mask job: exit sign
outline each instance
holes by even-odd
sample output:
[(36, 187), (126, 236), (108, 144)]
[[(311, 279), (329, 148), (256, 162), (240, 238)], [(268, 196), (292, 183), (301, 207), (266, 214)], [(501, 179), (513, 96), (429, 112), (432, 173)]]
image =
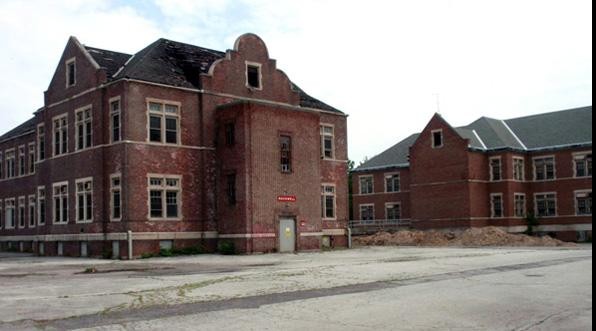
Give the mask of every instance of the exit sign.
[(284, 196), (278, 196), (277, 200), (279, 201), (277, 202), (296, 202), (297, 200), (296, 196), (286, 195), (282, 195)]

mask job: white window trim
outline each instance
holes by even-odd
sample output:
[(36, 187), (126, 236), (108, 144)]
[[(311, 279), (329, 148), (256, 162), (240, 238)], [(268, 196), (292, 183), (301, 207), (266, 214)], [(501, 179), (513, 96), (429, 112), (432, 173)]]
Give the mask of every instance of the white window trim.
[(0, 229), (4, 229), (2, 228), (5, 227), (5, 215), (3, 213), (3, 201), (4, 200), (0, 199)]
[(574, 193), (574, 200), (575, 216), (586, 217), (590, 217), (593, 215), (591, 214), (579, 214), (579, 207), (577, 199), (578, 194), (581, 194), (592, 193), (592, 191), (591, 189), (587, 189), (585, 190), (575, 190)]
[[(150, 221), (169, 221), (176, 222), (184, 220), (183, 215), (183, 181), (182, 183), (183, 176), (181, 175), (152, 174), (147, 174), (146, 180), (147, 188), (147, 204), (148, 210), (147, 219)], [(151, 190), (158, 188), (155, 186), (150, 186), (150, 178), (160, 178), (165, 180), (168, 179), (177, 179), (179, 184), (178, 193), (178, 218), (167, 218), (167, 197), (164, 195), (162, 198), (162, 209), (165, 216), (160, 218), (151, 217)], [(164, 192), (167, 191), (167, 186), (164, 185), (160, 187)]]
[[(19, 196), (18, 198), (17, 211), (17, 224), (18, 229), (23, 229), (27, 227), (27, 216), (26, 218), (27, 210), (27, 203), (26, 196)], [(23, 208), (23, 225), (21, 225), (21, 219), (20, 210), (22, 206)]]
[[(505, 210), (504, 205), (505, 203), (503, 197), (503, 193), (491, 193), (490, 196), (491, 214), (491, 218), (498, 219), (505, 218)], [(501, 216), (496, 216), (495, 209), (494, 198), (496, 197), (500, 197), (501, 201)]]
[[(556, 159), (555, 155), (546, 155), (542, 156), (537, 156), (532, 158), (533, 176), (533, 181), (541, 182), (548, 181), (552, 181), (557, 179), (557, 168)], [(536, 164), (536, 160), (544, 159), (548, 159), (550, 158), (554, 159), (553, 160), (553, 178), (551, 179), (546, 179), (538, 180), (537, 177)]]
[[(401, 186), (401, 173), (399, 172), (393, 172), (391, 173), (385, 173), (384, 176), (384, 189), (385, 189), (384, 193), (398, 193), (402, 192)], [(397, 175), (399, 178), (399, 183), (398, 190), (396, 191), (388, 191), (387, 183), (387, 179), (394, 176)]]
[[(489, 158), (489, 174), (490, 178), (489, 178), (491, 182), (500, 182), (504, 180), (503, 170), (503, 166), (502, 157), (500, 156), (494, 156)], [(492, 161), (493, 161), (498, 159), (499, 163), (500, 179), (494, 179), (494, 173), (492, 165)]]
[(402, 211), (403, 213), (402, 207), (402, 203), (400, 202), (388, 202), (386, 203), (385, 204), (385, 218), (386, 220), (390, 220), (389, 218), (388, 211), (388, 207), (398, 205), (399, 207), (399, 213), (397, 221), (402, 219)]
[[(245, 85), (247, 89), (261, 91), (263, 90), (263, 79), (262, 64), (257, 62), (246, 61), (245, 64)], [(259, 87), (254, 87), (249, 84), (248, 77), (248, 70), (249, 66), (258, 68), (259, 74)]]
[[(48, 218), (47, 211), (47, 192), (45, 188), (45, 186), (38, 186), (37, 189), (37, 205), (36, 209), (37, 217), (37, 226), (44, 226), (47, 222), (47, 216)], [(41, 209), (40, 207), (41, 203), (39, 202), (43, 199), (40, 199), (40, 192), (43, 191), (44, 193), (44, 199), (43, 197), (44, 204), (44, 208), (46, 212), (45, 215), (44, 223), (42, 224), (40, 223), (41, 217)]]
[(41, 123), (37, 125), (36, 135), (37, 133), (36, 140), (37, 144), (36, 149), (37, 154), (36, 156), (37, 162), (41, 162), (43, 160), (41, 159), (40, 158), (42, 153), (41, 152), (41, 145), (40, 143), (42, 135), (40, 135), (40, 128), (43, 128), (44, 134), (43, 132), (44, 150), (44, 159), (47, 158), (47, 154), (45, 153), (47, 149), (47, 141), (46, 137), (47, 135), (46, 130), (45, 123)]
[[(18, 162), (18, 176), (16, 177), (23, 177), (27, 175), (27, 168), (28, 150), (26, 145), (19, 145), (18, 148), (18, 158), (17, 156)], [(22, 163), (21, 165), (21, 161), (22, 159)]]
[[(37, 150), (36, 143), (31, 141), (28, 145), (28, 153), (27, 151), (28, 158), (28, 162), (27, 160), (28, 166), (28, 174), (31, 175), (36, 173), (36, 166), (35, 166), (37, 158)], [(33, 158), (31, 158), (31, 154), (33, 154)]]
[[(36, 194), (33, 195), (29, 195), (27, 199), (28, 205), (27, 203), (28, 207), (27, 209), (29, 218), (28, 217), (28, 222), (27, 224), (29, 228), (35, 228), (37, 223), (37, 205)], [(31, 207), (33, 207), (33, 213), (31, 213)], [(33, 203), (32, 204), (31, 199), (33, 199)]]
[[(146, 98), (146, 128), (147, 132), (146, 137), (146, 143), (163, 146), (182, 146), (181, 132), (182, 112), (182, 103), (180, 102), (162, 99), (152, 98)], [(166, 143), (166, 117), (177, 118), (177, 143), (174, 144), (170, 143)], [(159, 142), (151, 141), (150, 138), (151, 130), (150, 119), (152, 115), (158, 116), (156, 115), (160, 115), (162, 120), (161, 133), (161, 141)], [(163, 111), (158, 113), (150, 110), (150, 103), (158, 103), (163, 105)], [(165, 112), (165, 105), (172, 105), (178, 107), (178, 113), (174, 115)]]
[[(335, 160), (336, 158), (335, 147), (335, 126), (334, 124), (326, 123), (320, 123), (320, 134), (322, 154), (321, 157), (324, 160)], [(324, 141), (325, 137), (331, 137), (332, 146), (331, 151), (332, 156), (331, 157), (327, 157), (325, 156), (325, 152)], [(332, 130), (332, 134), (326, 134), (324, 131), (324, 127), (330, 127)]]
[[(75, 151), (81, 151), (93, 148), (94, 144), (93, 143), (93, 109), (92, 105), (88, 105), (83, 107), (76, 109), (74, 113), (75, 115), (74, 120), (75, 120), (74, 124), (75, 128)], [(85, 146), (87, 141), (86, 142), (87, 137), (86, 126), (87, 120), (91, 123), (91, 134), (89, 138), (91, 141), (89, 142), (90, 146), (88, 147)], [(79, 124), (83, 124), (83, 147), (79, 148), (78, 144), (79, 142)], [(88, 120), (84, 119), (85, 111), (90, 110), (90, 117)], [(79, 113), (83, 113), (83, 117), (82, 121), (78, 121), (77, 117)]]
[[(5, 179), (9, 179), (18, 178), (17, 173), (17, 155), (16, 150), (15, 148), (11, 148), (4, 151), (4, 160), (5, 164), (4, 171), (5, 172), (4, 177)], [(13, 161), (12, 164), (12, 176), (8, 176), (10, 174), (8, 165), (9, 163), (9, 159), (8, 155), (11, 154), (13, 155), (9, 158)]]
[[(65, 61), (65, 85), (66, 89), (74, 87), (77, 85), (77, 72), (76, 57), (73, 57)], [(69, 65), (74, 62), (74, 82), (73, 84), (69, 84)]]
[[(65, 156), (69, 154), (69, 137), (68, 129), (69, 125), (68, 120), (68, 113), (63, 114), (52, 117), (52, 155), (54, 158), (59, 157)], [(56, 148), (56, 128), (55, 124), (56, 120), (60, 120), (64, 118), (66, 118), (66, 149), (63, 153), (57, 154)], [(63, 143), (61, 140), (60, 149)]]
[[(534, 193), (534, 213), (536, 217), (545, 218), (554, 218), (559, 217), (558, 195), (557, 192), (536, 192), (538, 193)], [(537, 196), (541, 196), (542, 195), (554, 195), (555, 207), (555, 215), (547, 216), (539, 216), (538, 209)]]
[(580, 157), (585, 157), (588, 155), (593, 154), (592, 151), (581, 151), (583, 152), (578, 152), (572, 153), (572, 158), (573, 174), (573, 178), (591, 178), (594, 176), (586, 176), (578, 177), (577, 172), (577, 159)]
[[(10, 230), (10, 229), (14, 229), (16, 228), (18, 224), (17, 209), (17, 205), (16, 198), (6, 198), (8, 199), (4, 199), (4, 204), (5, 210), (4, 208), (5, 213), (4, 218), (5, 229)], [(7, 213), (9, 208), (7, 207), (10, 201), (11, 203), (12, 201), (12, 207), (11, 207), (14, 221), (13, 225), (9, 226), (7, 215), (6, 213)]]
[[(62, 181), (64, 182), (60, 182), (54, 183), (52, 185), (52, 220), (52, 224), (55, 225), (65, 225), (69, 223), (69, 220), (71, 216), (70, 210), (71, 204), (69, 197), (70, 193), (69, 185), (68, 181)], [(58, 222), (55, 218), (56, 214), (55, 192), (55, 188), (59, 186), (64, 186), (64, 184), (67, 188), (67, 192), (66, 197), (68, 201), (67, 217), (67, 221), (62, 223), (59, 219)], [(62, 205), (60, 205), (59, 208), (62, 208)], [(46, 193), (46, 199), (47, 197), (47, 191)], [(59, 214), (62, 215), (62, 213)]]
[[(438, 129), (436, 130), (431, 130), (431, 148), (436, 149), (444, 148), (445, 144), (443, 129)], [(435, 133), (441, 133), (441, 145), (437, 146), (435, 146), (435, 141), (434, 137)]]
[[(113, 97), (108, 100), (109, 114), (109, 140), (110, 144), (112, 144), (116, 142), (119, 142), (123, 140), (122, 129), (122, 105), (121, 96), (115, 96), (117, 97)], [(112, 117), (116, 114), (120, 115), (119, 116), (119, 140), (114, 142), (113, 137), (113, 122)], [(111, 107), (112, 103), (118, 101), (119, 105), (119, 107), (118, 111), (113, 111)]]
[[(323, 217), (322, 220), (325, 221), (336, 221), (337, 219), (337, 186), (333, 183), (322, 183), (321, 186), (323, 188), (323, 192), (320, 194), (324, 197), (331, 195), (326, 192), (325, 191), (325, 187), (332, 187), (334, 188), (334, 192), (332, 196), (334, 197), (334, 207), (333, 205), (334, 211), (334, 217), (331, 218), (327, 217)], [(326, 206), (322, 206), (324, 209), (326, 212)]]
[[(122, 220), (123, 209), (122, 206), (122, 177), (121, 173), (118, 173), (110, 175), (110, 211), (109, 209), (110, 215), (110, 221), (113, 222), (121, 222)], [(117, 189), (120, 191), (120, 217), (118, 218), (113, 218), (114, 204), (113, 192)], [(120, 186), (116, 187), (112, 185), (115, 178), (118, 178), (120, 181)]]
[[(523, 218), (526, 216), (527, 212), (527, 195), (524, 193), (514, 193), (513, 208), (513, 216), (516, 218)], [(521, 216), (517, 215), (516, 210), (517, 206), (516, 202), (516, 198), (520, 196), (524, 198), (523, 215), (524, 216)]]
[[(358, 180), (359, 194), (361, 196), (374, 195), (375, 191), (374, 175), (360, 175), (362, 176), (358, 176)], [(361, 180), (365, 178), (371, 178), (372, 180), (372, 184), (371, 191), (373, 192), (367, 193), (363, 193), (362, 190)]]
[(375, 205), (374, 203), (368, 203), (366, 204), (359, 204), (359, 217), (361, 221), (363, 221), (362, 208), (365, 207), (372, 207), (372, 213), (373, 219), (371, 220), (375, 220), (376, 219), (375, 214), (376, 216)]
[[(94, 196), (94, 184), (93, 177), (85, 177), (87, 178), (82, 178), (75, 180), (75, 185), (74, 189), (75, 193), (75, 224), (84, 224), (93, 223), (94, 206), (93, 205), (95, 201)], [(79, 220), (79, 202), (80, 196), (79, 196), (81, 192), (78, 191), (78, 184), (87, 182), (91, 182), (91, 199), (92, 203), (91, 208), (91, 219)], [(83, 194), (87, 193), (83, 190)], [(86, 209), (86, 202), (84, 205)], [(86, 217), (86, 212), (85, 215)]]
[[(524, 182), (526, 178), (525, 169), (526, 164), (525, 159), (526, 158), (515, 156), (512, 158), (513, 172), (513, 180), (517, 182)], [(521, 160), (522, 162), (521, 177), (521, 181), (520, 179), (516, 179), (515, 176), (516, 162), (517, 160)]]

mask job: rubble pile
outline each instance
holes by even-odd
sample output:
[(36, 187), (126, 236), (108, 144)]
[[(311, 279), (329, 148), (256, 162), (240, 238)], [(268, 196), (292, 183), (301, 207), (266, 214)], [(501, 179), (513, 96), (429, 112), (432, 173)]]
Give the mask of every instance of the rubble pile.
[(353, 241), (355, 245), (366, 246), (435, 246), (439, 247), (450, 246), (478, 247), (487, 246), (539, 246), (546, 247), (569, 246), (575, 246), (575, 244), (561, 241), (548, 236), (540, 237), (535, 237), (522, 234), (512, 234), (495, 227), (486, 227), (482, 228), (472, 228), (460, 233), (450, 232), (428, 231), (413, 231), (405, 230), (394, 233), (384, 232), (380, 232), (373, 235), (354, 237)]

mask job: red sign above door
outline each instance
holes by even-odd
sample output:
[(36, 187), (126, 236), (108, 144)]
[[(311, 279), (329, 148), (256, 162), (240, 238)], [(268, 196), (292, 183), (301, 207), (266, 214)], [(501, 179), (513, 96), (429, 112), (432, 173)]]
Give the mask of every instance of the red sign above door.
[(297, 200), (296, 196), (285, 195), (283, 196), (278, 196), (277, 198), (278, 202), (296, 202)]

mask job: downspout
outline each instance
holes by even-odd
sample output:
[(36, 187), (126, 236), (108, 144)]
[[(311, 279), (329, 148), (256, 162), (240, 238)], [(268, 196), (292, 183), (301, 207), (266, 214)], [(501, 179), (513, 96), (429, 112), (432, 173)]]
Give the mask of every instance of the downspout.
[[(121, 190), (121, 196), (122, 202), (121, 211), (122, 222), (126, 221), (128, 246), (128, 257), (131, 261), (133, 257), (133, 245), (132, 232), (130, 229), (130, 217), (127, 217), (128, 213), (129, 199), (128, 189), (129, 185), (122, 185)], [(124, 84), (124, 92), (121, 101), (122, 104), (126, 104), (126, 108), (121, 106), (121, 120), (125, 120), (120, 124), (121, 128), (121, 140), (126, 140), (125, 136), (127, 132), (126, 127), (127, 129), (129, 121), (128, 110), (130, 109), (128, 100), (129, 90), (129, 81)], [(128, 183), (129, 173), (128, 169), (129, 165), (128, 148), (129, 144), (123, 144), (123, 160), (122, 169), (120, 169), (121, 175), (121, 183)]]

